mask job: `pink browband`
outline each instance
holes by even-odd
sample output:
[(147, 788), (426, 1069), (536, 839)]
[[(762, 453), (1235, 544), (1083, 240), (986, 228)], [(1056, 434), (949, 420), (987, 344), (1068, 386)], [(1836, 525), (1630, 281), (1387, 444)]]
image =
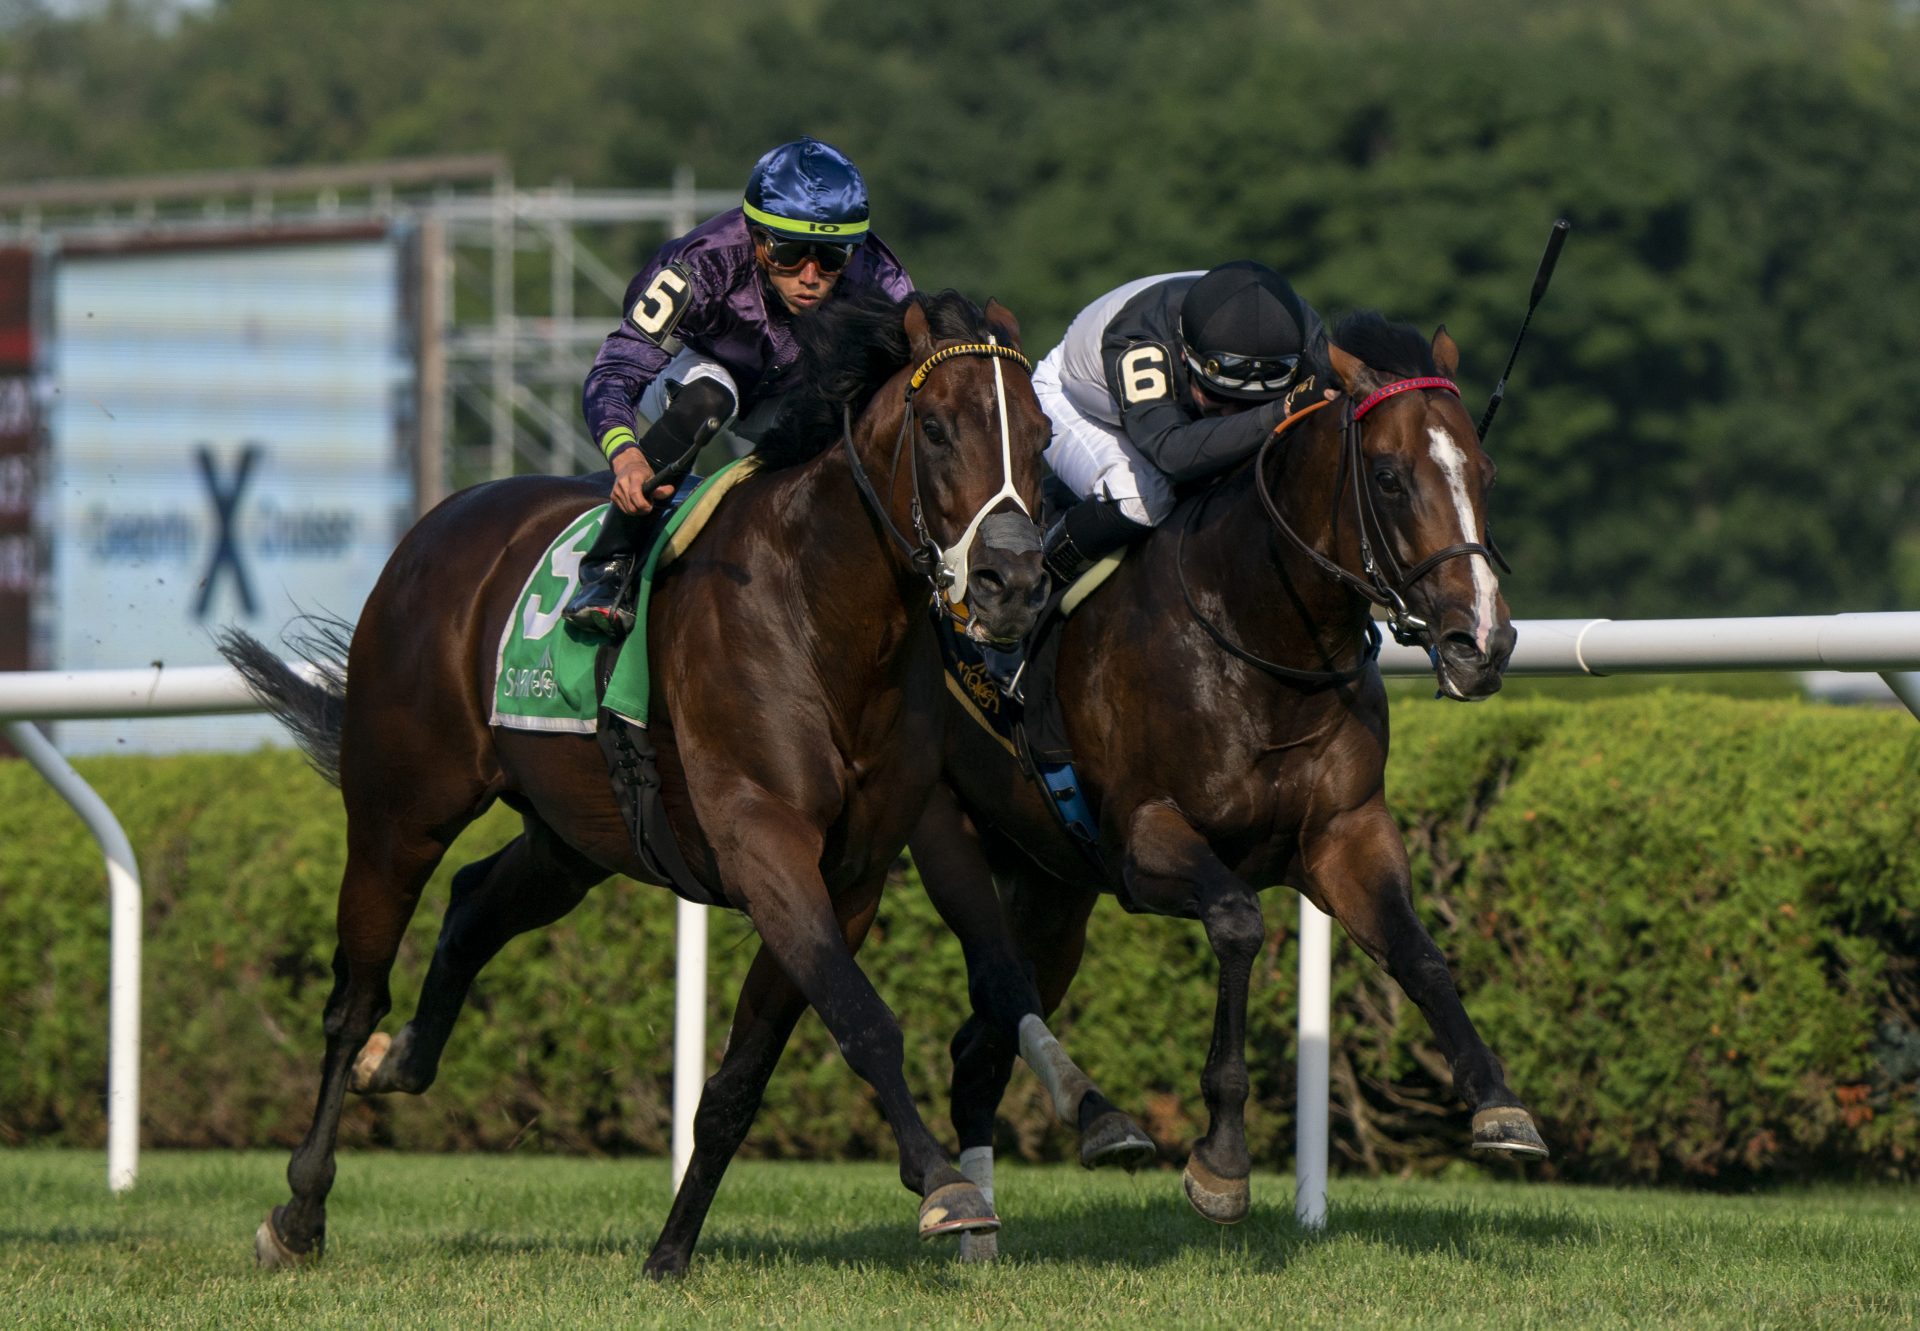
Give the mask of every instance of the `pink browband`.
[(1359, 403), (1353, 411), (1352, 419), (1357, 421), (1376, 405), (1390, 397), (1405, 392), (1426, 389), (1435, 389), (1449, 392), (1457, 398), (1461, 396), (1458, 386), (1451, 380), (1441, 377), (1417, 377), (1403, 380), (1389, 384), (1375, 391)]

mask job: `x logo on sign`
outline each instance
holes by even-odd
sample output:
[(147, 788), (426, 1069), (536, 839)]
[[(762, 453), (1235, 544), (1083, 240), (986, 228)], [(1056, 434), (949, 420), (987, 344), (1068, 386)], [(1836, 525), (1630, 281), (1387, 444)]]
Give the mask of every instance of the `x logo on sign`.
[(241, 498), (251, 471), (263, 451), (259, 445), (249, 443), (242, 447), (231, 485), (223, 488), (211, 446), (202, 445), (195, 449), (196, 459), (208, 489), (217, 525), (217, 537), (207, 570), (201, 581), (199, 594), (194, 610), (195, 618), (204, 620), (207, 616), (215, 583), (223, 568), (231, 568), (242, 613), (250, 617), (256, 613), (256, 606), (235, 539), (235, 526)]

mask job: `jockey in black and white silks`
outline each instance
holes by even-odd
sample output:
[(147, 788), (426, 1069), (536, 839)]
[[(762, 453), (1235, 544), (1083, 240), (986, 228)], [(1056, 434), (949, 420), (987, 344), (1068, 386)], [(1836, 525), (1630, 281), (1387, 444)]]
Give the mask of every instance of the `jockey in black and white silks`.
[(1036, 370), (1033, 385), (1054, 429), (1045, 460), (1081, 501), (1054, 523), (1047, 536), (1047, 566), (1057, 582), (1070, 582), (1099, 558), (1145, 535), (1172, 511), (1176, 484), (1214, 474), (1251, 455), (1285, 415), (1290, 401), (1329, 383), (1325, 333), (1319, 317), (1279, 274), (1262, 264), (1244, 260), (1196, 271), (1140, 278), (1109, 292), (1085, 307)]

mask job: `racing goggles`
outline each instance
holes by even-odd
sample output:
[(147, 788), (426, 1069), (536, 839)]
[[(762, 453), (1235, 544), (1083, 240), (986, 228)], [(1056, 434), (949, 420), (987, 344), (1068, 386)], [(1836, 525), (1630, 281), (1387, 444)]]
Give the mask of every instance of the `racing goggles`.
[(1220, 353), (1201, 355), (1188, 351), (1187, 358), (1190, 367), (1207, 383), (1229, 392), (1251, 394), (1279, 394), (1291, 385), (1300, 358), (1297, 354), (1262, 358)]
[(811, 260), (823, 274), (834, 274), (844, 270), (859, 246), (858, 240), (850, 243), (810, 239), (805, 240), (780, 238), (767, 231), (758, 230), (756, 236), (760, 257), (770, 270), (781, 275), (797, 274)]

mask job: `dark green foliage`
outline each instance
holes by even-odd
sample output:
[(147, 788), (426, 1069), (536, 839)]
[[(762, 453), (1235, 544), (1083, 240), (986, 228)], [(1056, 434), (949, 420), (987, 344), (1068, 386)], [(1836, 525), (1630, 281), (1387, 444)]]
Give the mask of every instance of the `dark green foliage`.
[[(150, 2), (24, 8), (0, 26), (0, 177), (8, 180), (502, 150), (522, 182), (660, 186), (684, 162), (706, 187), (733, 188), (764, 149), (805, 130), (842, 144), (871, 180), (876, 223), (925, 287), (999, 296), (1020, 314), (1030, 350), (1046, 351), (1082, 304), (1129, 277), (1251, 255), (1280, 266), (1325, 311), (1371, 306), (1429, 327), (1444, 321), (1464, 350), (1463, 385), (1476, 414), (1506, 357), (1549, 223), (1564, 213), (1576, 227), (1490, 443), (1503, 472), (1493, 522), (1517, 569), (1507, 594), (1528, 616), (1795, 613), (1903, 608), (1920, 595), (1920, 452), (1909, 445), (1920, 376), (1920, 261), (1911, 236), (1920, 187), (1920, 16), (1893, 0), (1626, 0), (1600, 7), (1443, 0), (1414, 9), (1384, 0), (1231, 0), (1206, 8), (1088, 1), (957, 10), (864, 0), (683, 4), (662, 0), (347, 0), (319, 7), (246, 0), (172, 10)], [(635, 228), (604, 261), (625, 272), (659, 240)]]
[[(1911, 1176), (1920, 1141), (1920, 734), (1904, 715), (1656, 693), (1590, 703), (1517, 702), (1476, 709), (1401, 705), (1390, 790), (1413, 849), (1421, 911), (1454, 965), (1470, 1010), (1543, 1124), (1564, 1178), (1732, 1182), (1812, 1175)], [(146, 880), (144, 1138), (154, 1146), (289, 1145), (305, 1128), (315, 1082), (343, 833), (337, 795), (285, 752), (237, 758), (116, 759), (80, 764), (129, 827)], [(673, 900), (664, 892), (613, 879), (566, 921), (509, 947), (480, 980), (429, 1094), (350, 1103), (344, 1139), (422, 1149), (664, 1150), (669, 1130)], [(0, 765), (0, 1141), (85, 1144), (102, 1140), (107, 954), (103, 874), (88, 835), (22, 762)], [(1212, 1015), (1215, 963), (1196, 924), (1127, 916), (1107, 903), (1094, 916), (1085, 969), (1055, 1025), (1089, 1070), (1175, 1152), (1205, 1125), (1197, 1084)], [(1336, 1144), (1350, 1165), (1426, 1172), (1460, 1158), (1469, 1134), (1424, 1021), (1388, 979), (1342, 942), (1336, 972)], [(892, 890), (862, 961), (907, 1028), (908, 1077), (931, 1121), (943, 1120), (948, 1041), (965, 1004), (961, 959), (909, 877)], [(775, 1079), (748, 1149), (798, 1158), (892, 1155), (884, 1123), (816, 1020), (807, 1018)], [(1290, 892), (1265, 897), (1270, 943), (1255, 970), (1250, 1047), (1255, 1158), (1275, 1166), (1291, 1157), (1296, 908)], [(1036, 1159), (1070, 1154), (1034, 1079), (1019, 1071), (1005, 1106), (1004, 1146)], [(714, 915), (711, 1047), (721, 1048), (730, 998), (756, 943), (740, 916)], [(447, 893), (445, 870), (429, 888), (396, 970), (390, 1032), (410, 1013)], [(516, 829), (498, 809), (460, 842), (449, 868), (490, 851)]]

